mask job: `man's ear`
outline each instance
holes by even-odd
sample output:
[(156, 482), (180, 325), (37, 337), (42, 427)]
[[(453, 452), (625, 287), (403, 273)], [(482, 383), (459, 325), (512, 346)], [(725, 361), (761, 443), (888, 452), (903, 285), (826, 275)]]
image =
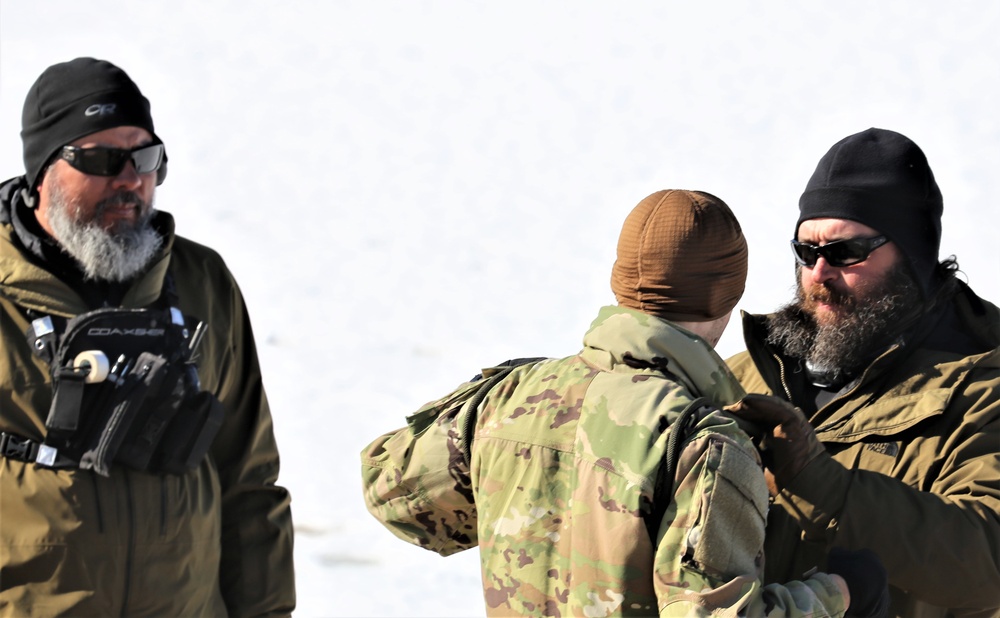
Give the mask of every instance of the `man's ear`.
[(42, 168), (34, 187), (25, 188), (21, 190), (21, 195), (26, 205), (31, 209), (35, 209), (39, 206), (40, 194), (40, 189), (45, 182), (50, 168), (52, 164), (52, 160)]

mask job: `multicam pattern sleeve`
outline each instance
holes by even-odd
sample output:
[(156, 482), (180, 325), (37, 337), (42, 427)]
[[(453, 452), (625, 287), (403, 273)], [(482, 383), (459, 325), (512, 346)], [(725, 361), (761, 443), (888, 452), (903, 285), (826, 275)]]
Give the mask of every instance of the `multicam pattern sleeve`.
[(449, 555), (477, 545), (476, 512), (461, 437), (460, 403), (482, 384), (478, 382), (467, 382), (443, 398), (428, 403), (407, 419), (407, 426), (379, 437), (362, 452), (362, 471), (365, 500), (368, 510), (394, 534), (402, 539), (443, 555)]
[(828, 575), (819, 572), (806, 580), (762, 586), (764, 524), (767, 506), (767, 494), (757, 455), (739, 435), (730, 435), (724, 424), (700, 433), (682, 451), (674, 502), (668, 509), (659, 535), (654, 561), (654, 583), (661, 616), (726, 616), (807, 617), (842, 616), (845, 608), (839, 590)]

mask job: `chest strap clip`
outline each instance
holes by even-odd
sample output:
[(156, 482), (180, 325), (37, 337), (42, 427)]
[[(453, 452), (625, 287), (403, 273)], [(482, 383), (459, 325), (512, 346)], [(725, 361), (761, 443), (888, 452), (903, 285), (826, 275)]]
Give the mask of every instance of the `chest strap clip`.
[(76, 468), (79, 464), (66, 457), (60, 456), (56, 450), (39, 442), (13, 434), (5, 432), (0, 432), (0, 456), (7, 458), (51, 468)]

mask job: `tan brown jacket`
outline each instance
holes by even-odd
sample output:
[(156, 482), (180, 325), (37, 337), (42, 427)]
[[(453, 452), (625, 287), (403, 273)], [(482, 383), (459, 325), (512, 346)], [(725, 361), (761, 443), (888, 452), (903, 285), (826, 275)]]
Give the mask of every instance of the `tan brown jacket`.
[[(990, 350), (967, 356), (921, 347), (894, 346), (869, 365), (858, 384), (825, 405), (810, 419), (831, 457), (815, 460), (787, 487), (772, 506), (767, 529), (767, 581), (778, 580), (818, 565), (822, 570), (824, 556), (831, 545), (853, 548), (869, 547), (878, 553), (889, 571), (894, 614), (901, 617), (950, 616), (1000, 616), (1000, 348), (1000, 310), (976, 296), (962, 283), (953, 301), (959, 322)], [(796, 361), (783, 357), (764, 343), (764, 317), (744, 314), (744, 328), (748, 350), (727, 361), (748, 392), (771, 393), (796, 401)]]

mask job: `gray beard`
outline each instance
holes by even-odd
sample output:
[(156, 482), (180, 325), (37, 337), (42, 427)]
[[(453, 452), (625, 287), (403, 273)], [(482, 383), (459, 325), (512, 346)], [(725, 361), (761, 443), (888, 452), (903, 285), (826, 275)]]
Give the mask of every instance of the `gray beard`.
[[(50, 197), (49, 220), (54, 236), (65, 252), (77, 261), (86, 279), (119, 282), (128, 281), (144, 270), (156, 255), (164, 241), (153, 227), (151, 221), (155, 211), (152, 207), (148, 208), (134, 193), (125, 192), (98, 203), (94, 218), (88, 222), (79, 222), (78, 217), (78, 202), (64, 193), (58, 183), (54, 183)], [(114, 204), (133, 201), (141, 204), (145, 214), (141, 214), (134, 225), (120, 223), (107, 230), (102, 229), (98, 223), (105, 209)]]
[(887, 274), (884, 280), (856, 299), (853, 307), (836, 323), (819, 325), (807, 308), (800, 278), (795, 301), (781, 308), (768, 319), (767, 343), (783, 351), (786, 356), (803, 360), (818, 385), (841, 386), (853, 378), (887, 347), (919, 316), (923, 305), (918, 287), (902, 264)]

